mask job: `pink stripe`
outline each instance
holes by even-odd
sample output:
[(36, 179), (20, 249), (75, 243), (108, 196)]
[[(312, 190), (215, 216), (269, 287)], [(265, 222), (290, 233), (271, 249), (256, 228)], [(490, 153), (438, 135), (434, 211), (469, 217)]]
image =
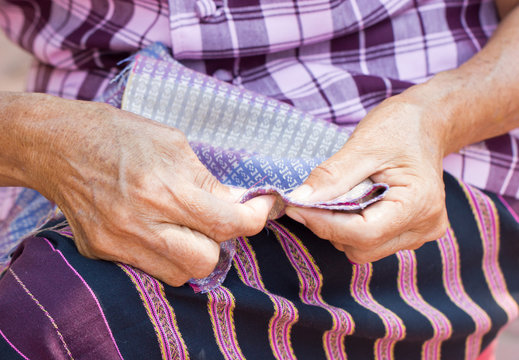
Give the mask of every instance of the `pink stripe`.
[(156, 326), (160, 333), (161, 338), (163, 343), (166, 348), (165, 354), (169, 360), (171, 357), (171, 350), (170, 345), (161, 322), (156, 309), (144, 284), (138, 275), (131, 266), (121, 263), (120, 265), (124, 267), (132, 276), (139, 286), (142, 292), (146, 298), (146, 302), (148, 305), (154, 317)]
[(45, 238), (42, 238), (51, 248), (54, 252), (57, 252), (66, 264), (71, 270), (80, 280), (91, 295), (96, 304), (109, 334), (113, 344), (116, 349), (120, 359), (124, 359), (123, 358), (113, 336), (112, 332), (99, 302), (93, 291), (81, 275), (71, 265), (68, 261), (64, 256), (62, 252), (54, 247), (50, 241)]
[[(273, 350), (276, 354), (277, 359), (294, 359), (295, 355), (293, 354), (289, 339), (291, 327), (297, 322), (298, 316), (298, 311), (292, 302), (280, 296), (270, 293), (265, 287), (258, 271), (254, 257), (250, 251), (248, 244), (244, 238), (238, 238), (237, 244), (245, 257), (243, 260), (249, 262), (254, 279), (254, 283), (251, 283), (239, 252), (234, 258), (235, 262), (238, 267), (243, 279), (247, 285), (263, 292), (274, 302), (277, 315), (273, 318), (269, 334)], [(278, 340), (278, 332), (275, 330), (282, 326), (282, 338)], [(283, 344), (283, 349), (277, 345), (280, 340)], [(288, 312), (288, 318), (285, 316)]]
[[(155, 304), (152, 304), (156, 316), (161, 328), (165, 335), (166, 339), (168, 352), (167, 357), (173, 359), (178, 357), (181, 359), (186, 359), (186, 355), (185, 345), (178, 331), (174, 317), (168, 302), (162, 295), (160, 283), (153, 277), (139, 270), (138, 269), (137, 275), (146, 279), (150, 282), (155, 293), (154, 296), (160, 303), (160, 307), (167, 317), (167, 320), (165, 324), (161, 321), (161, 317)], [(170, 339), (167, 334), (169, 331), (173, 337), (175, 349), (172, 349)], [(145, 292), (148, 299), (151, 295), (145, 286), (142, 290)], [(139, 283), (143, 283), (140, 280)]]
[[(517, 317), (518, 311), (517, 303), (513, 299), (508, 291), (504, 278), (498, 263), (499, 243), (499, 239), (498, 220), (495, 215), (495, 209), (489, 198), (478, 190), (469, 186), (463, 186), (466, 191), (470, 196), (476, 213), (482, 234), (482, 238), (484, 253), (483, 261), (484, 267), (484, 274), (493, 297), (498, 304), (507, 314), (509, 321)], [(488, 214), (488, 219), (483, 215)], [(482, 206), (486, 207), (483, 210)], [(490, 230), (490, 235), (487, 230)]]
[(0, 334), (4, 339), (18, 354), (24, 358), (24, 359), (29, 360), (29, 358), (24, 355), (15, 345), (10, 342), (4, 334), (0, 328)]
[[(220, 286), (207, 293), (209, 304), (211, 311), (211, 319), (213, 323), (213, 329), (218, 339), (218, 345), (223, 354), (226, 359), (242, 359), (243, 355), (236, 341), (236, 335), (234, 329), (232, 317), (232, 311), (234, 307), (234, 302), (229, 290), (223, 286)], [(219, 315), (223, 315), (223, 324), (222, 321)]]
[(404, 338), (406, 334), (405, 326), (400, 318), (394, 313), (377, 302), (371, 295), (369, 289), (369, 283), (372, 271), (372, 265), (369, 263), (361, 265), (354, 265), (353, 278), (351, 285), (351, 291), (355, 300), (361, 305), (371, 311), (377, 314), (384, 324), (386, 333), (384, 337), (379, 339), (375, 343), (375, 359), (387, 359), (393, 357), (393, 349), (396, 342)]
[[(295, 235), (291, 234), (281, 225), (271, 220), (268, 225), (274, 230), (281, 235), (280, 242), (284, 250), (292, 265), (297, 272), (302, 286), (300, 293), (300, 297), (304, 303), (320, 307), (328, 311), (333, 320), (333, 327), (324, 334), (324, 345), (328, 356), (332, 358), (346, 359), (347, 357), (344, 346), (344, 337), (354, 332), (354, 324), (350, 314), (343, 309), (328, 304), (322, 300), (321, 296), (322, 280), (319, 270), (308, 252), (304, 251), (299, 239)], [(293, 252), (296, 252), (300, 260), (294, 259)], [(311, 277), (306, 277), (306, 273), (311, 274)], [(303, 267), (307, 272), (303, 271)]]
[[(174, 322), (173, 317), (169, 309), (168, 303), (166, 301), (162, 296), (158, 296), (158, 298), (166, 314), (170, 329), (173, 330), (174, 328)], [(161, 291), (159, 282), (154, 278), (150, 276), (149, 275), (149, 279), (152, 283), (156, 294), (161, 294)], [(180, 344), (179, 340), (175, 333), (176, 332), (173, 332), (175, 336), (177, 344), (178, 345)]]
[[(279, 327), (280, 320), (283, 320), (281, 312), (278, 312), (272, 320), (272, 329), (269, 329), (269, 338), (271, 339), (271, 343), (272, 349), (276, 355), (276, 359), (283, 359), (283, 357), (288, 355), (290, 359), (294, 358), (290, 352), (284, 352), (278, 345), (277, 335), (274, 329)], [(277, 296), (270, 293), (258, 286), (258, 288), (252, 284), (249, 279), (244, 276), (243, 279), (245, 283), (249, 286), (265, 292), (271, 299), (274, 304), (276, 310), (283, 308), (280, 302), (276, 298)], [(284, 347), (287, 348), (288, 344), (288, 331), (289, 327), (294, 323), (295, 315), (291, 314), (290, 313), (290, 317), (284, 322), (289, 324), (282, 324), (283, 328), (282, 334)], [(234, 259), (238, 268), (238, 272), (244, 274), (245, 272), (241, 260), (236, 257)]]
[(422, 347), (422, 358), (427, 359), (439, 359), (441, 354), (441, 345), (442, 341), (449, 338), (452, 333), (452, 327), (450, 322), (446, 316), (424, 300), (420, 294), (416, 282), (416, 259), (414, 251), (408, 250), (403, 250), (396, 253), (399, 260), (400, 269), (399, 274), (399, 290), (404, 301), (423, 315), (430, 321), (434, 331), (433, 337), (425, 342)]
[(475, 331), (467, 337), (466, 344), (466, 359), (476, 359), (480, 351), (482, 338), (491, 329), (491, 321), (487, 314), (469, 297), (465, 290), (461, 280), (459, 269), (459, 254), (455, 238), (451, 228), (449, 227), (445, 236), (437, 241), (440, 249), (444, 266), (444, 272), (443, 277), (448, 296), (457, 306), (468, 314), (473, 320), (475, 324)]

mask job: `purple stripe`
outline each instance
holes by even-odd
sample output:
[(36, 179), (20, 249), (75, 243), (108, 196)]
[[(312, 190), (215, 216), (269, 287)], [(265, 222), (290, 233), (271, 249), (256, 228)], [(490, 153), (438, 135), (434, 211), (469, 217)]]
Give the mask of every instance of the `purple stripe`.
[(25, 0), (20, 7), (24, 15), (24, 20), (23, 28), (19, 35), (18, 41), (24, 48), (30, 52), (34, 51), (34, 43), (41, 31), (49, 21), (52, 5), (50, 1), (46, 0), (37, 1), (31, 0)]
[[(52, 249), (47, 242), (39, 238), (31, 238), (26, 240), (13, 257), (11, 268), (18, 276), (32, 295), (55, 322), (72, 354), (84, 354), (84, 358), (98, 359), (104, 356), (115, 358), (122, 358), (99, 304), (95, 299), (90, 289), (64, 259), (62, 254)], [(48, 353), (50, 358), (58, 356), (62, 352), (58, 349), (58, 344), (49, 342), (55, 335), (56, 329), (48, 325), (48, 320), (40, 315), (35, 315), (35, 310), (42, 312), (33, 305), (34, 311), (28, 311), (32, 306), (25, 302), (21, 302), (20, 294), (17, 290), (17, 283), (8, 281), (10, 277), (5, 277), (0, 282), (0, 299), (4, 316), (0, 316), (0, 326), (7, 337), (24, 353), (30, 357), (41, 358)], [(32, 327), (40, 328), (37, 336), (27, 337), (24, 329)], [(90, 336), (83, 336), (85, 327), (89, 328)], [(8, 317), (14, 313), (18, 315), (14, 318)], [(3, 322), (10, 318), (9, 323)]]
[(54, 318), (49, 313), (36, 297), (32, 293), (11, 267), (8, 271), (15, 279), (16, 281), (25, 292), (34, 302), (37, 306), (45, 315), (51, 323), (59, 339), (69, 358), (71, 359), (73, 358), (69, 348)]
[[(501, 136), (486, 140), (485, 144), (490, 151), (491, 158), (490, 161), (491, 165), (489, 175), (487, 179), (486, 188), (493, 189), (498, 193), (501, 189), (504, 180), (507, 176), (509, 169), (509, 164), (513, 159), (513, 154), (511, 142), (512, 138), (508, 135)], [(505, 157), (506, 161), (502, 167), (493, 165), (501, 163), (496, 159), (496, 155), (499, 159)]]
[[(220, 346), (220, 349), (224, 351), (226, 358), (235, 358), (235, 355), (241, 353), (237, 349), (233, 338), (232, 329), (229, 327), (231, 323), (230, 316), (231, 316), (230, 311), (232, 305), (231, 300), (225, 290), (221, 286), (210, 292), (212, 302), (211, 305), (213, 313), (213, 318), (217, 326), (214, 329), (217, 334)], [(221, 323), (218, 316), (219, 310), (218, 304), (222, 304), (221, 300), (223, 300), (224, 306), (222, 310), (224, 317), (224, 324)], [(226, 346), (227, 342), (232, 344), (232, 349)], [(234, 350), (235, 351), (231, 354), (230, 350)]]
[[(219, 287), (207, 293), (210, 302), (209, 305), (212, 313), (211, 315), (213, 319), (214, 323), (214, 331), (217, 337), (220, 350), (223, 351), (226, 358), (230, 358), (230, 355), (225, 343), (226, 334), (222, 334), (222, 325), (220, 322), (218, 315), (219, 313), (218, 304), (220, 301), (218, 294), (223, 290)], [(225, 310), (227, 310), (227, 306), (225, 306)]]
[(166, 348), (163, 354), (170, 360), (170, 353), (171, 353), (165, 332), (159, 319), (157, 311), (150, 297), (150, 295), (146, 290), (145, 286), (141, 279), (133, 269), (129, 266), (121, 264), (130, 272), (140, 288), (142, 293), (145, 297), (146, 302), (153, 316), (155, 328), (159, 333), (162, 339), (162, 342)]
[[(290, 301), (282, 297), (273, 294), (268, 291), (263, 284), (261, 277), (258, 271), (254, 257), (250, 250), (249, 246), (244, 238), (238, 238), (238, 245), (246, 258), (245, 259), (250, 265), (256, 285), (251, 283), (247, 275), (246, 269), (240, 256), (235, 256), (234, 260), (238, 267), (246, 284), (263, 292), (273, 301), (277, 310), (277, 315), (273, 318), (269, 336), (272, 340), (272, 346), (277, 355), (277, 359), (289, 358), (291, 359), (295, 358), (289, 343), (289, 330), (295, 322), (297, 317), (297, 310)], [(280, 349), (277, 345), (277, 338), (275, 329), (279, 327), (281, 322), (283, 329), (282, 333), (283, 335), (282, 340), (284, 349)], [(287, 319), (283, 317), (284, 309), (287, 309), (290, 317)]]
[(228, 289), (220, 288), (221, 292), (222, 292), (225, 299), (226, 306), (225, 317), (225, 324), (228, 336), (231, 341), (233, 351), (234, 350), (235, 355), (240, 353), (234, 340), (234, 335), (233, 323), (231, 319), (232, 315), (233, 306), (232, 305), (232, 299), (229, 295), (229, 294), (227, 290)]
[(29, 360), (19, 349), (10, 342), (4, 334), (0, 328), (0, 334), (7, 343), (22, 357), (27, 360)]
[[(30, 358), (45, 359), (69, 359), (67, 354), (56, 332), (56, 330), (44, 313), (17, 282), (9, 271), (0, 282), (0, 328), (13, 344)], [(31, 337), (25, 336), (31, 332)]]
[(376, 359), (385, 359), (384, 354), (388, 354), (392, 358), (394, 344), (406, 336), (405, 326), (397, 315), (377, 302), (371, 295), (369, 291), (369, 281), (373, 266), (369, 263), (362, 265), (354, 265), (354, 272), (351, 287), (352, 292), (356, 301), (367, 309), (377, 314), (383, 323), (386, 333), (384, 337), (375, 341), (375, 353)]
[[(113, 345), (116, 349), (120, 359), (123, 359), (110, 327), (100, 304), (92, 289), (91, 288), (84, 279), (71, 265), (60, 250), (54, 248), (50, 241), (45, 238), (43, 238), (51, 248), (53, 251), (58, 253), (62, 259), (73, 273), (78, 277), (90, 294), (92, 298), (95, 302), (97, 306), (99, 313), (101, 316), (112, 341)], [(69, 234), (72, 235), (72, 233)]]
[(484, 46), (485, 42), (481, 40), (481, 38), (475, 35), (475, 32), (479, 32), (481, 28), (480, 17), (480, 2), (474, 2), (469, 0), (465, 0), (467, 4), (464, 8), (463, 14), (464, 26), (466, 23), (467, 27), (466, 30), (469, 34), (471, 39), (474, 43), (474, 45), (478, 51)]
[(156, 279), (150, 276), (148, 276), (153, 285), (152, 285), (159, 300), (167, 316), (168, 323), (170, 328), (173, 329), (173, 325), (174, 323), (171, 312), (169, 311), (169, 307), (167, 301), (161, 296), (160, 296), (162, 291), (161, 290), (160, 285)]

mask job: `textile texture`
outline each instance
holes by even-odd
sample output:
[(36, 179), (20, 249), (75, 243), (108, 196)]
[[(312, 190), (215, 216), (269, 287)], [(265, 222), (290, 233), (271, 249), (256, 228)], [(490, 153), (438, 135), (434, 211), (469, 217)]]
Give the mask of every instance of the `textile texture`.
[(171, 287), (130, 266), (88, 259), (79, 254), (71, 238), (55, 222), (25, 241), (15, 254), (12, 265), (0, 280), (0, 352), (5, 360), (28, 358), (56, 359), (235, 359), (476, 359), (481, 351), (492, 341), (501, 327), (517, 315), (519, 292), (517, 264), (519, 226), (496, 197), (459, 182), (446, 173), (445, 178), (450, 225), (446, 236), (415, 251), (405, 250), (378, 262), (364, 265), (353, 265), (328, 242), (318, 238), (301, 225), (285, 217), (269, 223), (267, 229), (256, 236), (237, 239), (236, 255), (230, 271), (222, 286), (205, 294), (195, 292), (187, 285), (177, 288)]
[[(496, 27), (498, 20), (494, 6), (490, 0), (474, 1), (421, 1), (399, 0), (333, 1), (260, 1), (165, 0), (143, 1), (30, 1), (0, 0), (0, 25), (9, 37), (36, 57), (29, 81), (29, 90), (43, 92), (68, 98), (98, 100), (105, 92), (109, 82), (123, 67), (119, 62), (141, 49), (159, 40), (169, 47), (174, 58), (191, 68), (275, 99), (291, 104), (313, 116), (330, 121), (351, 129), (373, 107), (387, 97), (400, 93), (411, 85), (425, 81), (437, 72), (457, 67), (482, 48)], [(518, 198), (519, 178), (517, 167), (517, 134), (512, 133), (467, 147), (445, 159), (445, 169), (468, 183), (513, 199)], [(1, 220), (0, 248), (12, 249), (24, 235), (41, 221), (42, 215), (37, 210), (21, 212), (14, 208), (7, 220)], [(40, 195), (38, 202), (52, 208)], [(19, 195), (25, 198), (34, 194), (30, 192)]]
[[(125, 0), (94, 1), (0, 0), (0, 25), (11, 39), (36, 56), (28, 89), (64, 97), (94, 100), (103, 94), (109, 82), (121, 69), (118, 62), (154, 42), (160, 41), (172, 49), (173, 57), (189, 67), (292, 105), (316, 117), (352, 127), (372, 108), (386, 98), (399, 93), (414, 84), (423, 82), (438, 72), (459, 66), (482, 48), (496, 27), (498, 19), (492, 0), (438, 0), (422, 1), (400, 0), (365, 0), (361, 1), (323, 0), (288, 1), (250, 0), (246, 1), (178, 0), (129, 1)], [(446, 170), (467, 182), (483, 189), (515, 198), (519, 197), (518, 132), (513, 133), (467, 147), (445, 161)]]
[[(248, 189), (241, 202), (262, 194), (274, 194), (278, 199), (269, 218), (276, 218), (284, 214), (284, 206), (312, 207), (338, 211), (358, 211), (382, 198), (388, 187), (384, 184), (374, 184), (367, 178), (345, 194), (329, 201), (313, 203), (303, 203), (291, 200), (289, 192), (303, 182), (317, 165), (331, 156), (343, 146), (348, 137), (348, 131), (334, 124), (311, 116), (287, 104), (226, 83), (187, 68), (173, 59), (165, 46), (159, 43), (154, 43), (134, 56), (126, 69), (114, 79), (113, 84), (102, 98), (105, 101), (126, 110), (176, 128), (183, 132), (200, 160), (222, 184)], [(221, 284), (230, 266), (234, 253), (234, 239), (221, 245), (220, 261), (209, 278), (191, 281), (197, 291), (208, 291)]]
[[(222, 254), (228, 254), (222, 285), (204, 293), (194, 293), (189, 285), (173, 288), (128, 265), (86, 259), (78, 253), (64, 219), (52, 219), (44, 229), (30, 235), (14, 253), (12, 262), (0, 279), (0, 354), (7, 359), (68, 359), (72, 358), (179, 359), (475, 359), (505, 324), (518, 316), (518, 222), (498, 198), (518, 198), (517, 134), (513, 133), (473, 145), (446, 159), (445, 168), (462, 180), (445, 173), (449, 227), (446, 236), (415, 251), (404, 251), (369, 265), (352, 265), (343, 254), (299, 224), (285, 217), (269, 221), (267, 228), (255, 237), (235, 239)], [(291, 199), (284, 192), (302, 181), (313, 167), (339, 148), (358, 121), (379, 102), (441, 71), (458, 67), (483, 47), (499, 22), (492, 1), (331, 0), (279, 1), (262, 0), (44, 1), (0, 0), (0, 24), (9, 37), (36, 56), (28, 89), (70, 98), (104, 101), (182, 129), (199, 157), (222, 182), (252, 189), (250, 193), (276, 191), (281, 204)], [(41, 220), (42, 214), (53, 207), (39, 195), (26, 190), (11, 190), (1, 208), (0, 249), (10, 249)], [(368, 181), (362, 191), (321, 206), (354, 205), (359, 209), (380, 195)], [(129, 65), (120, 61), (145, 48), (153, 50), (131, 59), (129, 67), (110, 86), (109, 81)], [(32, 197), (23, 207), (7, 206)], [(162, 42), (166, 47), (150, 47), (154, 42)]]

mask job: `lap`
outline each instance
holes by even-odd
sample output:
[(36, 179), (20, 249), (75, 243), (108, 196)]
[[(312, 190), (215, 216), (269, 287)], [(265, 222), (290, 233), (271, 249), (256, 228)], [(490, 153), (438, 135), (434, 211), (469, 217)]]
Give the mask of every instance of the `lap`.
[(206, 294), (195, 293), (188, 285), (176, 288), (168, 286), (129, 266), (84, 258), (77, 251), (72, 239), (59, 231), (47, 229), (57, 224), (51, 223), (35, 237), (25, 240), (15, 254), (11, 265), (0, 280), (0, 353), (9, 354), (9, 358), (136, 358), (241, 358), (258, 359), (299, 357), (311, 359), (330, 358), (403, 358), (475, 358), (504, 324), (517, 315), (519, 282), (516, 278), (519, 244), (516, 240), (519, 227), (497, 198), (464, 185), (447, 174), (445, 179), (450, 227), (446, 236), (415, 251), (403, 251), (372, 264), (354, 265), (326, 241), (318, 238), (307, 229), (286, 217), (272, 223), (257, 236), (237, 239), (237, 252), (231, 270), (222, 286)]

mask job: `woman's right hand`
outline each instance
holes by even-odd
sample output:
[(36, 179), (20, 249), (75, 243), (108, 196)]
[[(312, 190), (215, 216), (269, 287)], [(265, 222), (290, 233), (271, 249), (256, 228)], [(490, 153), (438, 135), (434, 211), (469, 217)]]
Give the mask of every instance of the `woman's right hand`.
[[(65, 100), (47, 95), (25, 94), (3, 96), (1, 104), (8, 102), (11, 123), (6, 125), (5, 118), (2, 125), (15, 127), (15, 138), (11, 138), (8, 145), (22, 149), (16, 166), (24, 168), (22, 185), (33, 187), (58, 205), (70, 223), (79, 252), (88, 257), (121, 262), (132, 265), (174, 286), (182, 285), (191, 278), (203, 278), (211, 273), (219, 259), (219, 243), (238, 236), (251, 236), (262, 230), (273, 203), (273, 198), (268, 196), (259, 197), (242, 204), (238, 203), (241, 192), (221, 184), (199, 161), (180, 131), (101, 103)], [(8, 140), (0, 139), (0, 144)]]

